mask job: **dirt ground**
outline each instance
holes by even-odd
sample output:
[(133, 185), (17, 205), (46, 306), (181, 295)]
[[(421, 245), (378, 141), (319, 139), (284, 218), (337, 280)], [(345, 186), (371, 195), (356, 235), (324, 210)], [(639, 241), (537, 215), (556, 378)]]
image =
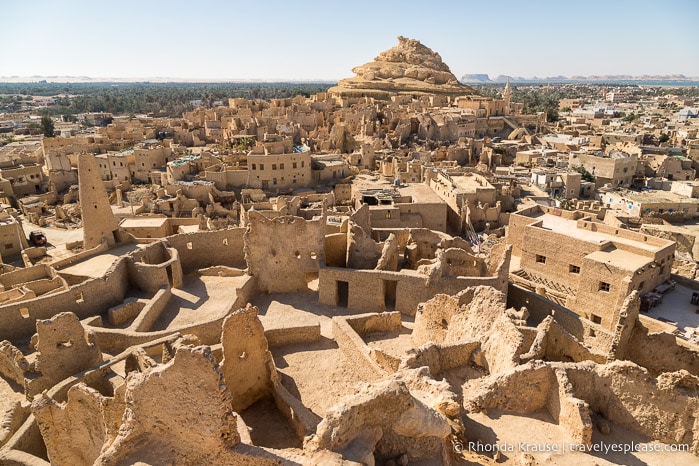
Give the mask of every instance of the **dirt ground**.
[(265, 328), (278, 328), (301, 325), (309, 325), (320, 323), (322, 337), (332, 338), (332, 317), (342, 315), (352, 315), (357, 313), (346, 308), (325, 305), (318, 303), (318, 294), (310, 291), (302, 293), (262, 295), (254, 299), (252, 304), (258, 307), (260, 319)]
[(246, 276), (235, 277), (201, 276), (192, 275), (185, 277), (183, 285), (181, 289), (172, 288), (172, 296), (162, 314), (153, 326), (152, 331), (168, 329), (210, 320), (226, 315), (233, 305), (237, 297), (234, 290), (250, 278)]
[(388, 332), (384, 333), (374, 332), (364, 335), (362, 338), (370, 347), (378, 349), (391, 356), (402, 358), (408, 355), (408, 351), (416, 346), (411, 338), (412, 330), (403, 325), (400, 331)]
[(526, 416), (522, 416), (493, 410), (487, 413), (478, 413), (468, 414), (464, 421), (468, 442), (475, 442), (481, 453), (492, 457), (492, 452), (483, 451), (491, 449), (493, 445), (504, 446), (499, 463), (508, 464), (517, 464), (524, 454), (530, 454), (539, 464), (563, 466), (594, 465), (600, 466), (615, 465), (642, 466), (689, 465), (699, 464), (699, 458), (687, 452), (665, 451), (660, 452), (636, 451), (626, 452), (621, 451), (613, 452), (611, 448), (628, 449), (637, 445), (640, 450), (654, 448), (673, 448), (659, 442), (651, 441), (618, 426), (612, 426), (612, 431), (605, 436), (595, 427), (593, 431), (592, 445), (599, 450), (609, 449), (606, 451), (588, 452), (572, 451), (574, 447), (559, 429), (547, 412), (540, 412)]
[(355, 372), (350, 361), (348, 361), (333, 340), (324, 338), (317, 343), (289, 345), (271, 349), (275, 363), (282, 376), (282, 382), (292, 395), (301, 400), (304, 405), (321, 418), (327, 414), (328, 409), (336, 404), (346, 397), (355, 393), (358, 385), (362, 383), (361, 379)]
[(272, 398), (266, 398), (256, 402), (245, 410), (240, 414), (248, 428), (250, 437), (254, 445), (272, 448), (301, 448), (302, 445), (300, 440), (289, 425), (287, 420), (277, 408)]

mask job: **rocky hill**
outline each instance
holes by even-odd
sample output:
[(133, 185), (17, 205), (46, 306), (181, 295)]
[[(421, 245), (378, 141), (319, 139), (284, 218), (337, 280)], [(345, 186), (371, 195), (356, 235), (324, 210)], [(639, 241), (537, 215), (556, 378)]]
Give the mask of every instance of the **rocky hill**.
[(476, 94), (473, 89), (460, 83), (443, 61), (440, 55), (418, 41), (400, 36), (398, 45), (381, 53), (371, 62), (353, 68), (354, 77), (341, 80), (336, 87), (331, 88), (329, 92), (345, 96), (370, 96), (380, 98), (386, 98), (388, 94), (393, 93), (467, 95)]

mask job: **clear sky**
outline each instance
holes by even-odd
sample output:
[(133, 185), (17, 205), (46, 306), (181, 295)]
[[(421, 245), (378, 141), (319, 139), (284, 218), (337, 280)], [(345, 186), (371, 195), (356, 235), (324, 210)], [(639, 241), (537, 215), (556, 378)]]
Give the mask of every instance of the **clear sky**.
[(389, 1), (219, 0), (112, 0), (0, 0), (0, 76), (76, 76), (128, 78), (159, 77), (202, 79), (320, 80), (331, 81), (351, 76), (351, 68), (372, 60), (378, 53), (395, 45), (397, 35), (415, 38), (439, 53), (456, 76), (479, 73), (531, 77), (621, 74), (682, 74), (699, 77), (699, 0), (578, 0), (537, 1), (517, 0)]

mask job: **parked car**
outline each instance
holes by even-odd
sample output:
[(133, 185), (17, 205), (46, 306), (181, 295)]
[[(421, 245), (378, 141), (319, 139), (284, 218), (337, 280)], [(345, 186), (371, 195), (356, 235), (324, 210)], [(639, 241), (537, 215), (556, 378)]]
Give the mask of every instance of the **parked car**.
[(30, 232), (29, 239), (29, 241), (32, 245), (37, 246), (41, 246), (45, 245), (47, 241), (46, 237), (43, 232), (44, 231), (39, 230), (35, 230), (35, 231)]

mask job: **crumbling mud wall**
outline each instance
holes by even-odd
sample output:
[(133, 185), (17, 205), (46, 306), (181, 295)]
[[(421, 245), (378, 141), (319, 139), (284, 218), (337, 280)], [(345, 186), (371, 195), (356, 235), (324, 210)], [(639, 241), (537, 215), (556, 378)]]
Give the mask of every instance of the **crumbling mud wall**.
[(184, 275), (192, 273), (200, 269), (220, 265), (243, 269), (247, 267), (244, 250), (244, 240), (245, 228), (230, 228), (222, 230), (203, 231), (173, 235), (166, 238), (166, 242), (178, 252)]
[(616, 361), (603, 365), (588, 361), (580, 363), (549, 363), (534, 361), (502, 373), (493, 375), (477, 383), (464, 402), (467, 410), (497, 409), (526, 414), (545, 408), (559, 424), (567, 436), (587, 443), (591, 441), (590, 413), (597, 413), (617, 425), (668, 444), (686, 444), (694, 454), (699, 453), (699, 440), (694, 433), (699, 432), (699, 421), (695, 415), (699, 406), (699, 378), (683, 371), (662, 374), (654, 379), (645, 369), (629, 361)]
[(536, 362), (517, 367), (507, 372), (491, 376), (479, 382), (464, 401), (467, 411), (500, 410), (522, 414), (531, 414), (545, 409), (559, 426), (566, 437), (580, 444), (587, 444), (591, 443), (592, 427), (589, 411), (584, 403), (575, 397), (564, 371), (558, 372), (550, 366), (539, 362)]
[(44, 393), (32, 402), (32, 409), (43, 438), (51, 464), (56, 466), (91, 465), (98, 457), (104, 444), (116, 437), (118, 429), (124, 406), (114, 412), (116, 418), (107, 418), (111, 411), (108, 405), (113, 399), (101, 395), (98, 391), (83, 384), (72, 386), (68, 393), (68, 400), (64, 403), (58, 403)]
[[(501, 289), (502, 281), (497, 277), (443, 277), (428, 283), (430, 278), (416, 271), (403, 269), (399, 272), (394, 272), (379, 270), (357, 270), (341, 268), (321, 267), (319, 273), (319, 282), (318, 287), (320, 303), (335, 306), (343, 306), (363, 312), (372, 312), (388, 310), (395, 310), (407, 315), (415, 315), (419, 304), (428, 300), (437, 294), (453, 295), (470, 286), (491, 286)], [(346, 283), (347, 291), (346, 304), (343, 304), (339, 283)], [(387, 292), (387, 286), (395, 290), (395, 293)], [(367, 290), (377, 290), (369, 294)]]
[(257, 279), (259, 291), (269, 293), (287, 293), (307, 290), (308, 274), (318, 274), (319, 265), (324, 259), (324, 248), (325, 216), (318, 220), (307, 221), (299, 217), (283, 216), (271, 220), (252, 210), (248, 215), (248, 226), (244, 236), (245, 246), (245, 258), (248, 265), (248, 273)]
[[(436, 251), (442, 247), (444, 242), (452, 239), (449, 235), (440, 232), (427, 229), (419, 229), (410, 229), (410, 234), (407, 242), (405, 255), (407, 268), (415, 269), (421, 260), (430, 260), (436, 258)], [(465, 251), (472, 252), (470, 246), (465, 245)]]
[(409, 351), (407, 356), (400, 362), (399, 369), (406, 368), (428, 368), (431, 375), (437, 379), (442, 372), (452, 369), (466, 366), (473, 362), (473, 356), (480, 346), (480, 342), (476, 341), (465, 342), (437, 344), (430, 342)]
[(3, 341), (0, 345), (0, 375), (24, 388), (24, 392), (29, 399), (42, 391), (50, 388), (64, 379), (102, 362), (102, 355), (92, 333), (85, 330), (75, 315), (71, 313), (60, 313), (49, 319), (36, 321), (37, 337), (35, 343), (36, 352), (30, 360), (8, 341)]
[(76, 315), (72, 313), (59, 313), (50, 319), (37, 321), (36, 326), (37, 333), (35, 371), (41, 374), (39, 378), (27, 381), (27, 391), (30, 396), (51, 387), (62, 380), (72, 375), (97, 364), (102, 361), (102, 355), (99, 348), (95, 342), (94, 336), (83, 328)]
[(519, 356), (528, 350), (528, 340), (516, 327), (511, 318), (506, 312), (505, 303), (506, 299), (504, 294), (490, 287), (480, 286), (467, 288), (453, 296), (438, 295), (421, 305), (416, 316), (413, 334), (413, 340), (418, 346), (430, 342), (438, 344), (451, 343), (480, 342), (482, 356), (477, 361), (480, 365), (493, 372), (515, 367), (519, 362)]
[(668, 333), (653, 333), (643, 324), (643, 320), (638, 320), (635, 325), (629, 341), (625, 348), (624, 357), (648, 369), (652, 374), (656, 375), (662, 372), (685, 370), (694, 375), (699, 377), (699, 352), (694, 346), (679, 340), (673, 335)]
[[(46, 455), (53, 465), (84, 464), (112, 465), (123, 464), (164, 464), (259, 465), (325, 464), (352, 465), (335, 453), (328, 451), (262, 449), (253, 445), (244, 422), (232, 409), (235, 400), (214, 357), (210, 347), (198, 346), (196, 337), (175, 335), (149, 343), (143, 347), (133, 347), (101, 366), (93, 368), (78, 380), (66, 379), (50, 391), (35, 398), (31, 408), (37, 420), (36, 436), (29, 432), (17, 433), (10, 448), (0, 450), (0, 463), (5, 464), (47, 464), (39, 458)], [(299, 426), (301, 436), (311, 435), (319, 421), (273, 377), (274, 396)], [(109, 366), (125, 362), (126, 380), (111, 372)], [(157, 363), (153, 358), (160, 348), (163, 363)], [(253, 373), (246, 373), (252, 380), (257, 376)], [(40, 451), (43, 444), (47, 446), (44, 454)], [(243, 315), (247, 319), (257, 316)]]
[(377, 265), (378, 261), (382, 254), (382, 244), (373, 240), (370, 235), (370, 231), (366, 231), (360, 226), (350, 222), (347, 234), (347, 242), (346, 263), (348, 268), (355, 269), (374, 269)]
[(398, 239), (394, 234), (390, 234), (386, 241), (383, 244), (381, 255), (378, 260), (375, 268), (379, 270), (398, 271), (399, 252), (400, 248)]
[(167, 462), (172, 464), (184, 461), (209, 464), (216, 455), (239, 442), (240, 437), (236, 429), (236, 416), (230, 411), (231, 396), (208, 348), (180, 346), (169, 363), (157, 366), (142, 372), (132, 372), (127, 379), (125, 415), (117, 437), (102, 453), (95, 463), (104, 465), (132, 463), (141, 461), (151, 464)]
[(537, 359), (542, 360), (568, 362), (579, 362), (590, 360), (600, 363), (607, 363), (607, 355), (592, 352), (591, 350), (580, 342), (555, 320), (553, 316), (548, 316), (536, 327), (536, 335), (532, 343), (528, 352), (520, 357), (521, 362)]
[(507, 294), (507, 306), (519, 309), (525, 306), (529, 312), (528, 325), (539, 325), (547, 316), (553, 316), (563, 329), (596, 354), (609, 354), (614, 344), (615, 334), (600, 325), (582, 317), (566, 308), (549, 300), (544, 297), (515, 285), (509, 284)]
[[(134, 326), (135, 322), (128, 329), (116, 328), (106, 328), (102, 326), (102, 318), (99, 316), (86, 321), (102, 350), (111, 354), (118, 353), (125, 350), (131, 346), (142, 345), (152, 340), (176, 333), (195, 335), (203, 344), (212, 345), (220, 343), (222, 323), (229, 313), (245, 306), (257, 293), (257, 286), (254, 277), (247, 276), (245, 282), (231, 291), (236, 294), (236, 299), (229, 309), (222, 309), (219, 315), (196, 323), (184, 325), (178, 327), (152, 331), (136, 331)], [(159, 303), (154, 303), (148, 308), (156, 315), (167, 302), (168, 292), (162, 290), (156, 293)]]
[(699, 419), (696, 415), (699, 410), (699, 378), (684, 371), (663, 373), (656, 378), (651, 377), (647, 370), (631, 362), (625, 361), (615, 361), (605, 365), (598, 365), (590, 362), (566, 366), (567, 374), (577, 397), (587, 402), (592, 411), (600, 414), (613, 423), (668, 444), (687, 444), (693, 453), (699, 454)]
[(17, 340), (30, 337), (35, 331), (37, 320), (50, 318), (60, 312), (72, 312), (82, 319), (99, 314), (122, 302), (128, 290), (129, 284), (128, 271), (125, 259), (118, 259), (103, 277), (90, 279), (82, 283), (75, 285), (64, 291), (38, 297), (31, 300), (0, 306), (0, 314), (3, 320), (0, 330), (0, 339)]
[(272, 392), (272, 386), (271, 377), (274, 367), (271, 354), (268, 350), (268, 344), (262, 324), (257, 316), (258, 309), (252, 305), (234, 312), (224, 320), (221, 338), (221, 342), (223, 349), (223, 360), (220, 367), (227, 385), (231, 391), (233, 408), (236, 412), (240, 412), (258, 400), (270, 396)]
[(136, 251), (128, 258), (129, 275), (132, 287), (152, 293), (164, 286), (179, 288), (183, 285), (183, 274), (178, 252), (175, 248), (166, 248), (162, 242), (158, 242), (148, 246), (146, 248)]
[(373, 464), (375, 460), (381, 461), (402, 459), (408, 463), (424, 460), (436, 461), (445, 464), (449, 464), (449, 452), (451, 447), (447, 439), (451, 432), (447, 418), (412, 396), (404, 382), (388, 380), (373, 385), (365, 386), (361, 392), (348, 400), (334, 407), (321, 422), (311, 443), (314, 448), (325, 449), (342, 453), (344, 458), (366, 464)]

